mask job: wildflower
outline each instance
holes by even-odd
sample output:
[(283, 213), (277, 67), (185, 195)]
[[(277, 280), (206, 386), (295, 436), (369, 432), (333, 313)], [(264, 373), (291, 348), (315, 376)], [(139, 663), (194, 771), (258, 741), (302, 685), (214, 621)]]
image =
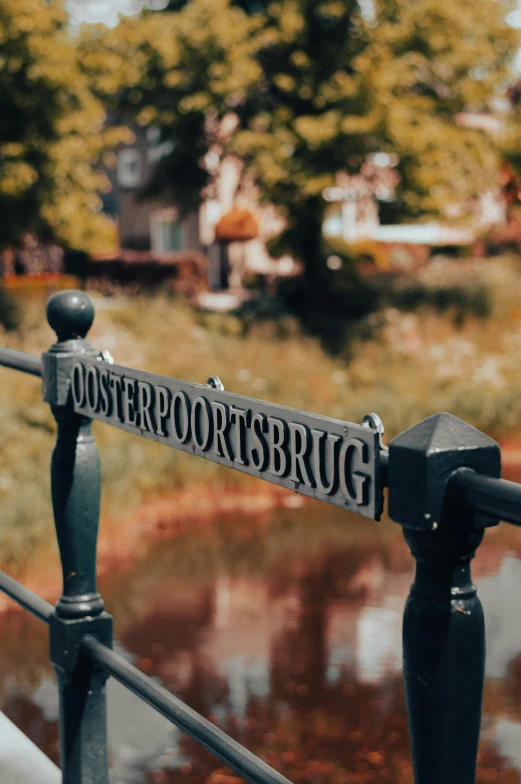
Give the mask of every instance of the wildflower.
[(475, 370), (472, 377), (472, 381), (476, 383), (487, 383), (493, 386), (499, 387), (503, 386), (504, 380), (501, 375), (500, 358), (496, 356), (487, 356), (484, 360)]
[(340, 385), (344, 384), (347, 379), (347, 375), (344, 371), (336, 369), (338, 370), (333, 371), (331, 375), (331, 379), (335, 384)]

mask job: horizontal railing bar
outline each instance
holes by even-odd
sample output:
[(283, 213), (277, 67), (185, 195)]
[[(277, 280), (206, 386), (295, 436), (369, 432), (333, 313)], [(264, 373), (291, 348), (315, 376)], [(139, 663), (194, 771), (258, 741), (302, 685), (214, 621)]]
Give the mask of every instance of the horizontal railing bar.
[(54, 611), (54, 606), (41, 598), (15, 580), (4, 572), (0, 571), (0, 590), (24, 608), (41, 620), (48, 623), (51, 615)]
[(36, 376), (42, 377), (42, 361), (41, 357), (21, 351), (0, 347), (0, 366), (6, 367)]
[(86, 635), (82, 642), (82, 648), (92, 660), (100, 665), (111, 675), (227, 765), (248, 781), (258, 784), (290, 784), (289, 780), (239, 744), (225, 733), (174, 696), (112, 650), (90, 635)]
[(454, 501), (472, 509), (477, 512), (493, 515), (506, 522), (521, 526), (521, 484), (507, 480), (489, 477), (478, 473), (470, 469), (464, 469), (456, 472), (450, 481), (450, 490), (453, 495)]

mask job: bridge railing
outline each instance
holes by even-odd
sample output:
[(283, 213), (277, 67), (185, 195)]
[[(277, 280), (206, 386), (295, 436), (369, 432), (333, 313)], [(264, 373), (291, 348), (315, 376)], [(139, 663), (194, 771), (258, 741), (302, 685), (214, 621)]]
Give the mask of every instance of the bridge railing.
[(90, 429), (95, 419), (233, 468), (373, 519), (380, 519), (387, 485), (389, 517), (401, 525), (416, 563), (416, 575), (405, 607), (403, 629), (404, 680), (416, 784), (474, 784), (484, 683), (485, 641), (483, 614), (470, 573), (470, 562), (487, 529), (501, 520), (521, 526), (521, 485), (501, 479), (501, 455), (497, 442), (449, 413), (435, 414), (393, 439), (387, 449), (382, 442), (383, 427), (376, 414), (368, 414), (360, 425), (318, 416), (226, 392), (218, 377), (212, 375), (204, 386), (116, 365), (107, 352), (98, 353), (85, 338), (95, 316), (92, 301), (84, 292), (68, 291), (52, 295), (47, 305), (47, 317), (59, 340), (41, 358), (0, 347), (0, 365), (43, 378), (43, 399), (49, 403), (59, 429), (51, 463), (51, 492), (63, 577), (63, 592), (55, 607), (0, 572), (0, 589), (49, 626), (50, 657), (57, 674), (60, 698), (60, 760), (64, 784), (109, 784), (105, 689), (106, 677), (113, 676), (248, 781), (264, 784), (281, 784), (288, 780), (112, 650), (112, 620), (96, 587), (96, 558), (101, 486), (100, 457)]

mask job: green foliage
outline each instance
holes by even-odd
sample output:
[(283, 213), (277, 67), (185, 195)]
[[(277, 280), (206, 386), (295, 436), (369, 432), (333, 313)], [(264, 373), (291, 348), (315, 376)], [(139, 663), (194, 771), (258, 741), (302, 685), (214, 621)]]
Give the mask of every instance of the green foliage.
[(376, 5), (376, 15), (370, 29), (370, 44), (359, 59), (358, 66), (367, 89), (374, 91), (380, 117), (379, 142), (382, 147), (398, 154), (402, 179), (399, 196), (404, 199), (405, 215), (447, 219), (468, 218), (478, 196), (497, 185), (502, 147), (507, 141), (481, 129), (462, 127), (455, 120), (460, 112), (490, 112), (492, 98), (504, 93), (511, 76), (510, 67), (519, 42), (519, 34), (505, 23), (505, 15), (512, 5), (509, 1), (484, 0), (478, 3), (470, 3), (465, 0), (380, 0)]
[(466, 111), (489, 111), (491, 99), (504, 92), (519, 35), (504, 22), (510, 0), (473, 3), (463, 0), (375, 0), (373, 14), (354, 0), (276, 0), (254, 3), (225, 0), (194, 0), (172, 4), (171, 12), (145, 13), (140, 18), (126, 19), (112, 32), (91, 31), (82, 42), (83, 69), (95, 76), (98, 91), (105, 96), (118, 95), (118, 105), (126, 118), (159, 125), (162, 139), (172, 142), (172, 151), (159, 166), (146, 194), (177, 199), (184, 207), (196, 205), (218, 177), (220, 160), (231, 155), (243, 162), (243, 176), (252, 176), (263, 199), (277, 206), (287, 225), (271, 247), (273, 254), (288, 252), (304, 264), (302, 278), (280, 289), (289, 307), (330, 342), (330, 336), (354, 311), (348, 301), (363, 305), (359, 287), (342, 286), (326, 269), (327, 250), (321, 235), (326, 204), (321, 194), (339, 171), (358, 172), (366, 154), (377, 151), (398, 153), (401, 178), (393, 219), (406, 216), (466, 220), (478, 197), (496, 181), (504, 145), (517, 149), (518, 133), (512, 126), (501, 141), (485, 131), (458, 125), (457, 114)]
[(242, 113), (242, 122), (233, 139), (233, 148), (252, 168), (263, 193), (282, 210), (290, 221), (300, 218), (304, 204), (309, 204), (310, 210), (316, 213), (323, 188), (332, 184), (335, 173), (359, 163), (348, 159), (366, 148), (366, 136), (376, 129), (372, 93), (360, 90), (360, 81), (356, 70), (356, 59), (364, 49), (363, 22), (356, 2), (316, 2), (312, 0), (287, 0), (268, 4), (263, 17), (263, 25), (256, 40), (257, 47), (256, 58), (262, 69), (261, 88), (250, 95)]
[(461, 326), (467, 317), (472, 316), (479, 318), (485, 318), (490, 315), (492, 307), (492, 297), (484, 284), (480, 281), (454, 282), (430, 284), (416, 278), (402, 278), (394, 283), (384, 300), (389, 306), (405, 311), (415, 312), (422, 308), (428, 307), (440, 313), (451, 313), (455, 324)]
[(328, 237), (324, 244), (330, 253), (340, 258), (343, 264), (355, 270), (357, 269), (360, 263), (368, 262), (382, 269), (388, 269), (389, 265), (389, 251), (383, 244), (373, 240), (360, 240), (354, 243), (349, 243), (339, 237)]
[(179, 200), (182, 207), (187, 209), (200, 202), (202, 190), (212, 177), (203, 159), (212, 146), (221, 143), (221, 121), (231, 113), (231, 108), (244, 102), (248, 93), (254, 90), (261, 76), (260, 68), (255, 60), (253, 35), (259, 23), (249, 18), (239, 9), (230, 7), (228, 0), (193, 0), (177, 13), (147, 13), (138, 18), (123, 18), (116, 29), (87, 28), (80, 43), (82, 65), (100, 95), (120, 111), (124, 119), (146, 126), (153, 123), (161, 129), (161, 141), (172, 141), (172, 151), (157, 168), (145, 195)]
[(0, 247), (17, 242), (25, 232), (34, 232), (45, 238), (53, 238), (71, 247), (94, 251), (113, 242), (111, 226), (99, 213), (101, 202), (97, 191), (106, 186), (105, 178), (94, 169), (103, 149), (110, 140), (102, 132), (105, 114), (102, 104), (93, 95), (86, 77), (80, 70), (76, 48), (66, 26), (67, 17), (61, 3), (42, 0), (1, 0), (0, 9), (0, 206), (4, 219), (0, 226)]

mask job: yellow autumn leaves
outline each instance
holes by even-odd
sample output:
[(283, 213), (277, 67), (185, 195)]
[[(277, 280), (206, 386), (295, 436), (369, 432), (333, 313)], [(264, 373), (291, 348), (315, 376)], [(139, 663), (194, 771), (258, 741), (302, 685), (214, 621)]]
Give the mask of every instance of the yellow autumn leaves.
[[(97, 167), (105, 152), (123, 139), (121, 131), (104, 128), (106, 107), (124, 107), (128, 118), (143, 125), (160, 124), (164, 138), (181, 142), (172, 153), (189, 190), (191, 179), (200, 184), (201, 161), (215, 139), (204, 137), (207, 119), (237, 115), (236, 127), (223, 144), (223, 153), (240, 156), (259, 185), (262, 196), (286, 211), (307, 198), (316, 199), (339, 172), (367, 153), (382, 150), (398, 153), (402, 178), (401, 193), (406, 209), (415, 216), (443, 215), (458, 201), (469, 206), (495, 179), (502, 154), (521, 157), (521, 136), (517, 117), (505, 117), (503, 131), (495, 136), (478, 129), (460, 127), (454, 119), (459, 112), (488, 112), (511, 78), (510, 63), (519, 43), (517, 32), (504, 23), (509, 3), (496, 0), (374, 0), (359, 5), (349, 0), (270, 0), (259, 13), (248, 15), (228, 0), (191, 0), (178, 12), (149, 12), (123, 19), (114, 30), (91, 24), (74, 38), (67, 29), (67, 16), (60, 0), (0, 0), (0, 204), (13, 217), (0, 232), (0, 244), (12, 242), (27, 225), (49, 227), (61, 243), (95, 253), (114, 229), (100, 211), (100, 196), (107, 184)], [(174, 185), (182, 192), (181, 176)]]
[(76, 43), (66, 28), (67, 16), (61, 2), (0, 0), (0, 55), (2, 66), (0, 70), (0, 201), (4, 217), (0, 231), (0, 245), (17, 242), (26, 230), (50, 233), (64, 245), (94, 253), (115, 241), (113, 224), (100, 213), (101, 201), (98, 193), (105, 179), (96, 169), (101, 153), (115, 138), (108, 138), (104, 131), (105, 109), (93, 93), (88, 75), (82, 70)]

